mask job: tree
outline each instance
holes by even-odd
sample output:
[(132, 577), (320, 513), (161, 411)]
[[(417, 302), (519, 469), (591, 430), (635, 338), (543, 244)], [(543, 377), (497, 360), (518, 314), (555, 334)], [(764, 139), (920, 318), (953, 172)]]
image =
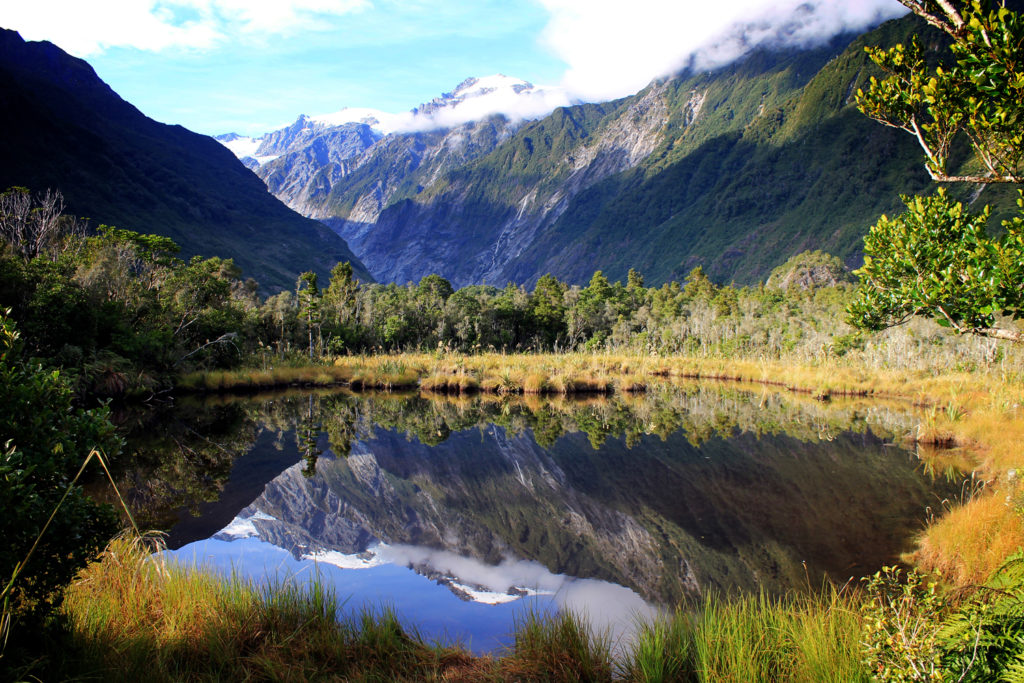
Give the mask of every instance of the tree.
[(701, 265), (698, 265), (690, 271), (685, 280), (683, 291), (684, 296), (692, 300), (698, 299), (702, 299), (710, 301), (717, 293), (717, 287), (707, 276)]
[(539, 278), (529, 299), (530, 314), (533, 319), (533, 323), (544, 344), (552, 347), (566, 331), (565, 315), (566, 311), (564, 297), (567, 286), (549, 273), (544, 275)]
[(359, 283), (354, 277), (354, 272), (350, 262), (339, 262), (331, 271), (329, 283), (327, 288), (323, 295), (324, 307), (331, 311), (336, 322), (343, 324), (354, 318), (356, 314), (357, 296), (359, 292)]
[[(927, 172), (938, 182), (1021, 183), (1024, 154), (1024, 19), (1001, 4), (993, 10), (988, 2), (956, 0), (899, 0), (904, 5), (949, 36), (954, 64), (929, 66), (917, 42), (888, 49), (866, 48), (872, 59), (890, 75), (882, 81), (872, 77), (867, 92), (857, 91), (857, 107), (868, 116), (911, 133), (925, 152)], [(990, 237), (986, 231), (990, 209), (972, 214), (941, 190), (932, 198), (903, 197), (908, 211), (893, 219), (883, 216), (865, 238), (865, 265), (855, 273), (862, 279), (848, 313), (850, 323), (873, 330), (899, 324), (918, 314), (959, 332), (1024, 342), (1022, 333), (995, 327), (997, 313), (1016, 318), (1024, 316), (1024, 295), (1021, 290), (1024, 223), (1024, 193), (1018, 201), (1022, 215), (1002, 223), (1006, 233)], [(950, 155), (958, 138), (966, 138), (984, 171), (951, 173)]]
[[(1024, 149), (1024, 18), (1002, 6), (995, 10), (987, 10), (988, 2), (953, 0), (899, 0), (930, 24), (944, 30), (953, 40), (950, 48), (956, 63), (950, 66), (929, 66), (916, 39), (908, 46), (898, 45), (890, 49), (866, 48), (872, 60), (890, 75), (883, 81), (872, 78), (867, 92), (858, 89), (856, 103), (862, 112), (886, 125), (902, 129), (913, 135), (926, 154), (926, 169), (935, 181), (966, 181), (980, 183), (1021, 182)], [(986, 172), (950, 175), (947, 167), (953, 142), (961, 133), (967, 138)]]
[(1019, 319), (1024, 312), (1024, 222), (1020, 217), (1004, 222), (1006, 233), (995, 238), (985, 234), (990, 210), (972, 214), (941, 190), (933, 197), (904, 197), (908, 211), (892, 220), (884, 215), (865, 238), (865, 266), (857, 272), (863, 277), (861, 287), (849, 310), (851, 316), (862, 327), (877, 330), (904, 322), (915, 315), (933, 318), (939, 324), (959, 332), (1024, 342), (1022, 333), (995, 327), (996, 312)]
[(307, 327), (309, 348), (308, 346), (309, 359), (313, 360), (314, 350), (314, 328), (318, 329), (321, 322), (321, 298), (318, 283), (318, 278), (316, 272), (308, 271), (301, 274), (296, 283), (296, 295), (299, 303), (300, 315), (305, 320)]
[(57, 249), (67, 235), (82, 235), (85, 231), (84, 223), (63, 214), (64, 202), (60, 192), (49, 190), (43, 195), (33, 198), (26, 188), (15, 187), (0, 193), (0, 238), (7, 242), (26, 259), (34, 258), (48, 251)]

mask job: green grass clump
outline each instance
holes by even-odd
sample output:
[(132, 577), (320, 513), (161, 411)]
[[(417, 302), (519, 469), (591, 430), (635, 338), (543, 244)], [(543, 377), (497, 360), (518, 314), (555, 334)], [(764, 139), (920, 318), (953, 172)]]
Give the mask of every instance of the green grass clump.
[(697, 681), (697, 663), (695, 659), (695, 634), (693, 621), (679, 611), (673, 617), (661, 618), (641, 624), (630, 655), (624, 666), (624, 673), (627, 680), (655, 683), (674, 681)]
[(401, 626), (393, 612), (373, 613), (368, 611), (339, 621), (335, 594), (317, 581), (305, 586), (283, 580), (261, 588), (239, 577), (223, 578), (211, 572), (179, 566), (151, 552), (160, 547), (144, 539), (121, 538), (112, 542), (99, 561), (89, 566), (68, 589), (64, 608), (82, 672), (110, 681), (251, 680), (406, 680), (442, 677), (447, 668), (459, 668), (474, 659), (462, 649), (427, 643)]
[(779, 610), (763, 598), (756, 602), (745, 599), (731, 603), (709, 600), (700, 616), (695, 647), (702, 672), (706, 674), (712, 673), (720, 680), (743, 681), (760, 681), (787, 680), (792, 660), (788, 656), (794, 647), (787, 647), (784, 621), (780, 617)]
[(542, 680), (555, 682), (596, 681), (612, 680), (613, 664), (610, 639), (606, 636), (594, 633), (582, 618), (569, 612), (561, 612), (554, 616), (544, 616), (531, 611), (516, 622), (512, 652), (502, 660), (502, 670), (512, 679)]
[(764, 594), (728, 600), (710, 598), (693, 613), (678, 611), (670, 617), (643, 624), (623, 666), (623, 674), (628, 680), (643, 681), (822, 682), (845, 683), (870, 680), (861, 658), (861, 622), (856, 608), (849, 605), (852, 598), (830, 588), (821, 596), (803, 596), (775, 599)]

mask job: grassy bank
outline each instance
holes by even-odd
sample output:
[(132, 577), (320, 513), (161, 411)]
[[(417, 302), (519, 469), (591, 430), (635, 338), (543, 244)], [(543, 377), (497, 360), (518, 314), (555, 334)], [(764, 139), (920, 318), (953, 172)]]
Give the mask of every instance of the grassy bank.
[(297, 586), (287, 581), (262, 589), (242, 580), (186, 568), (152, 555), (152, 543), (124, 538), (114, 541), (99, 562), (90, 565), (68, 589), (64, 610), (69, 622), (72, 648), (64, 665), (79, 674), (110, 680), (436, 680), (653, 681), (672, 680), (717, 681), (848, 681), (867, 680), (857, 647), (861, 622), (849, 599), (836, 593), (777, 601), (754, 597), (728, 602), (710, 600), (701, 608), (641, 625), (635, 643), (613, 660), (613, 644), (572, 615), (542, 617), (529, 613), (517, 623), (507, 651), (484, 657), (473, 656), (457, 645), (430, 643), (400, 623), (390, 610), (341, 617), (335, 596), (321, 585)]

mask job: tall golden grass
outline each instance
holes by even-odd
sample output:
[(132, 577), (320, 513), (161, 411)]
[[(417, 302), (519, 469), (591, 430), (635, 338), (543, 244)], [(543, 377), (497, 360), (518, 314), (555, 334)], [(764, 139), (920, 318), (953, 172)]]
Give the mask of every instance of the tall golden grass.
[(111, 681), (252, 680), (388, 680), (441, 679), (448, 669), (459, 670), (474, 659), (459, 647), (427, 643), (414, 632), (404, 628), (390, 610), (365, 611), (349, 617), (341, 617), (336, 596), (318, 581), (304, 587), (287, 581), (261, 588), (236, 576), (225, 578), (211, 572), (185, 568), (152, 553), (161, 548), (150, 539), (125, 536), (114, 540), (99, 560), (86, 568), (67, 590), (63, 609), (82, 660), (80, 673)]

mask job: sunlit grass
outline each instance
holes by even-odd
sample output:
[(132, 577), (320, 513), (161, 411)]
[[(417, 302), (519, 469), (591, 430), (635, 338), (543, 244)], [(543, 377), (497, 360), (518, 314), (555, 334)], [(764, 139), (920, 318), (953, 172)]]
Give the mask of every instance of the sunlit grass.
[(181, 566), (152, 554), (153, 542), (125, 537), (113, 541), (99, 561), (90, 565), (67, 590), (64, 611), (87, 672), (103, 680), (148, 681), (209, 680), (346, 680), (351, 678), (385, 680), (441, 678), (441, 672), (473, 660), (461, 648), (430, 644), (403, 627), (392, 611), (363, 612), (341, 619), (335, 594), (317, 580), (306, 586), (285, 580), (261, 587), (235, 576), (226, 578), (211, 572)]
[(869, 680), (860, 652), (861, 621), (856, 609), (856, 598), (827, 586), (823, 593), (775, 598), (762, 595), (730, 599), (710, 598), (692, 612), (680, 610), (669, 617), (641, 624), (638, 635), (622, 667), (625, 679), (635, 681), (728, 681), (739, 683), (750, 681), (849, 682)]
[(615, 658), (609, 635), (594, 631), (582, 617), (564, 611), (549, 616), (530, 610), (515, 622), (509, 649), (490, 656), (473, 656), (460, 647), (428, 643), (389, 609), (365, 610), (343, 616), (334, 592), (316, 580), (306, 584), (283, 580), (261, 587), (243, 579), (180, 565), (152, 552), (160, 547), (149, 540), (125, 537), (114, 540), (100, 559), (88, 567), (68, 589), (64, 607), (81, 674), (105, 680), (250, 680), (679, 681), (866, 681), (860, 660), (857, 598), (828, 587), (818, 595), (796, 595), (779, 599), (757, 596), (727, 600), (710, 598), (697, 608), (639, 624), (637, 635)]

